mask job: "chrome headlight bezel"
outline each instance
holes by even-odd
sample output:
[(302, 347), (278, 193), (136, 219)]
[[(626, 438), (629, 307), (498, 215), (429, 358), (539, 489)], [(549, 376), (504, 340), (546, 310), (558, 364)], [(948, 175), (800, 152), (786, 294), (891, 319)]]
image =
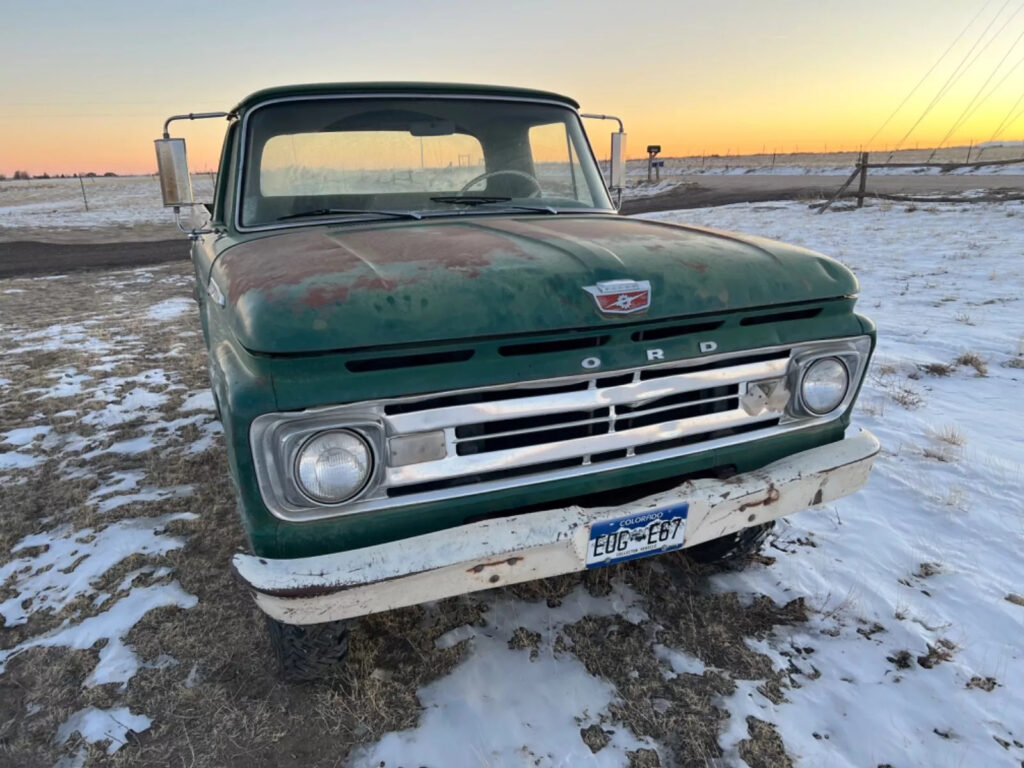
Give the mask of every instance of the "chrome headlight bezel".
[[(350, 504), (372, 493), (380, 483), (385, 467), (385, 439), (383, 425), (375, 415), (353, 413), (350, 418), (340, 421), (331, 413), (332, 408), (308, 411), (288, 418), (257, 418), (253, 423), (250, 435), (257, 480), (264, 498), (277, 498), (289, 508), (300, 510), (314, 506), (333, 506)], [(315, 499), (302, 489), (297, 476), (297, 463), (300, 452), (309, 442), (320, 434), (338, 431), (350, 432), (365, 443), (370, 455), (371, 468), (365, 481), (355, 493), (340, 501), (326, 501)]]
[[(782, 423), (812, 419), (826, 421), (838, 418), (850, 407), (859, 389), (869, 360), (872, 343), (870, 336), (865, 335), (841, 340), (817, 342), (794, 345), (787, 384), (791, 394), (791, 399)], [(814, 363), (833, 357), (845, 367), (848, 378), (845, 394), (831, 410), (819, 411), (808, 406), (804, 399), (803, 384), (805, 375)]]

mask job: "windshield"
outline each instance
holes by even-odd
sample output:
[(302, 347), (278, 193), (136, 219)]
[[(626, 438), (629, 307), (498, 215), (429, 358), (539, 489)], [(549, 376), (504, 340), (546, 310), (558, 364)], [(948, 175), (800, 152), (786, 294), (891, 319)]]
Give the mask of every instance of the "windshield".
[(242, 227), (263, 227), (311, 219), (392, 217), (528, 211), (555, 213), (565, 210), (613, 210), (578, 118), (571, 109), (550, 104), (477, 99), (413, 98), (346, 98), (284, 102), (255, 109), (248, 121), (240, 215)]

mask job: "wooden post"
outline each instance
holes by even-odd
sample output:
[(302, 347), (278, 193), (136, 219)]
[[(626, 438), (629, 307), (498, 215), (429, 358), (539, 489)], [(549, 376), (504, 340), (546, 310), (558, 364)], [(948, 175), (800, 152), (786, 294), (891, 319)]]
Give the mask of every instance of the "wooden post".
[(824, 213), (842, 194), (862, 171), (862, 168), (859, 162), (850, 176), (839, 189), (818, 211), (819, 214)]
[(965, 163), (970, 163), (971, 152), (973, 147), (973, 138), (969, 144), (966, 160)]
[(80, 182), (82, 194), (86, 213), (89, 210), (87, 201), (86, 192), (84, 186), (84, 182), (81, 174), (76, 174), (78, 177)]
[(866, 192), (866, 187), (868, 168), (868, 152), (862, 152), (859, 161), (860, 175), (858, 192), (857, 199), (858, 197), (857, 207), (862, 209)]

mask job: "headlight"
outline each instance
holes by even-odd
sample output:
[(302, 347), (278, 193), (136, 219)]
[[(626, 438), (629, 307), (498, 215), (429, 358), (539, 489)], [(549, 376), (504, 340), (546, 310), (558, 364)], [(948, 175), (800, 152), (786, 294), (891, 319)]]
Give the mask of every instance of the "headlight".
[(297, 483), (301, 491), (315, 501), (323, 503), (339, 503), (356, 495), (366, 484), (373, 469), (373, 455), (367, 442), (355, 433), (345, 430), (337, 430), (317, 434), (307, 441), (297, 453), (295, 471)]
[(850, 377), (846, 365), (836, 357), (828, 357), (817, 360), (808, 366), (803, 376), (801, 384), (801, 398), (806, 409), (816, 415), (826, 414), (839, 406), (845, 397), (850, 383)]

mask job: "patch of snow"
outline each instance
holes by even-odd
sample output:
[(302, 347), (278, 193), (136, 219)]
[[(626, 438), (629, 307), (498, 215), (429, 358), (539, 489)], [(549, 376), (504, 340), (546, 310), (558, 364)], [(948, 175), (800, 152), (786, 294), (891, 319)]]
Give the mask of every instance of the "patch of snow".
[[(721, 744), (728, 752), (745, 736), (747, 714), (772, 722), (800, 766), (853, 766), (904, 763), (908, 755), (928, 766), (1017, 764), (1022, 758), (1020, 724), (1024, 719), (1024, 653), (1020, 641), (1024, 610), (1006, 597), (1023, 592), (1019, 555), (1024, 543), (1024, 442), (1020, 437), (1019, 395), (1024, 372), (1005, 364), (1021, 358), (1024, 336), (1019, 285), (1024, 284), (1024, 204), (1011, 202), (996, 204), (879, 205), (821, 216), (797, 203), (692, 210), (648, 215), (654, 219), (695, 223), (788, 241), (835, 256), (855, 269), (862, 285), (858, 309), (878, 324), (878, 347), (855, 413), (855, 425), (869, 428), (884, 446), (865, 490), (822, 509), (798, 513), (782, 523), (769, 551), (776, 563), (713, 577), (713, 588), (786, 601), (803, 596), (814, 610), (808, 622), (751, 645), (791, 672), (795, 685), (785, 691), (786, 702), (774, 704), (756, 691), (758, 681), (744, 682), (727, 703), (733, 717)], [(950, 363), (967, 351), (988, 362), (985, 376), (962, 364), (940, 378), (922, 369), (927, 363)]]
[(39, 547), (43, 547), (43, 552), (13, 559), (0, 567), (0, 583), (13, 591), (13, 595), (0, 603), (0, 613), (7, 627), (24, 624), (30, 614), (45, 610), (57, 612), (80, 596), (94, 592), (93, 582), (118, 563), (133, 554), (159, 555), (184, 546), (184, 538), (164, 534), (164, 530), (171, 521), (192, 519), (196, 516), (189, 512), (158, 517), (132, 519), (115, 522), (99, 531), (89, 528), (74, 531), (67, 527), (58, 530), (26, 536), (11, 548), (12, 554)]
[(99, 352), (109, 349), (110, 345), (106, 342), (101, 341), (90, 335), (85, 325), (81, 324), (71, 324), (67, 325), (59, 323), (36, 331), (19, 334), (18, 339), (19, 345), (7, 351), (7, 354), (17, 354), (26, 352), (47, 351), (54, 351), (67, 348), (72, 348), (78, 351)]
[[(352, 763), (360, 765), (443, 765), (447, 768), (476, 768), (481, 765), (586, 766), (625, 766), (625, 751), (655, 746), (637, 738), (623, 724), (606, 725), (614, 733), (609, 744), (594, 755), (580, 737), (580, 728), (597, 723), (616, 697), (614, 686), (590, 675), (572, 653), (555, 651), (554, 642), (562, 627), (586, 616), (620, 615), (634, 623), (647, 618), (632, 590), (615, 579), (611, 595), (597, 599), (579, 587), (554, 610), (543, 602), (526, 603), (504, 595), (496, 598), (487, 614), (487, 627), (462, 627), (438, 639), (440, 648), (467, 641), (471, 646), (466, 659), (449, 674), (417, 692), (425, 710), (416, 729), (388, 734), (376, 744), (358, 749)], [(528, 649), (511, 650), (507, 643), (518, 626), (541, 634), (536, 659)]]
[(49, 378), (57, 379), (57, 383), (47, 390), (29, 390), (34, 393), (42, 392), (41, 398), (60, 398), (71, 397), (81, 394), (84, 382), (93, 378), (86, 374), (79, 374), (73, 367), (62, 371), (57, 371), (49, 375)]
[(25, 469), (35, 466), (42, 460), (38, 457), (13, 451), (0, 453), (0, 471), (5, 471)]
[(102, 393), (97, 393), (97, 399), (108, 399), (108, 405), (103, 409), (91, 412), (81, 419), (83, 423), (102, 427), (109, 427), (131, 421), (150, 412), (158, 410), (167, 399), (167, 394), (160, 392), (156, 392), (140, 387), (136, 387), (119, 398), (109, 394), (105, 398)]
[(89, 707), (75, 712), (59, 727), (55, 741), (59, 744), (64, 744), (77, 731), (84, 740), (90, 743), (108, 742), (107, 754), (112, 755), (126, 743), (126, 736), (129, 731), (137, 733), (147, 730), (152, 722), (147, 716), (134, 714), (126, 707), (107, 709)]
[(164, 322), (176, 320), (182, 315), (193, 310), (196, 305), (192, 300), (185, 298), (177, 298), (167, 299), (151, 306), (147, 313), (147, 317), (151, 320)]
[[(149, 224), (166, 224), (173, 229), (173, 219), (162, 205), (158, 179), (154, 175), (110, 178), (87, 178), (83, 180), (88, 204), (88, 211), (82, 201), (82, 186), (77, 178), (5, 182), (5, 188), (12, 192), (10, 204), (0, 207), (0, 234), (6, 228), (33, 229), (57, 231), (119, 226), (128, 227)], [(198, 200), (212, 200), (212, 180), (210, 175), (193, 174), (192, 182)]]
[(76, 624), (66, 622), (58, 629), (46, 635), (31, 638), (10, 649), (0, 650), (0, 674), (4, 671), (7, 662), (13, 657), (33, 647), (65, 647), (86, 650), (102, 640), (107, 641), (99, 652), (99, 662), (84, 683), (88, 687), (118, 682), (124, 688), (141, 666), (134, 652), (125, 643), (124, 638), (140, 619), (153, 609), (172, 606), (187, 609), (196, 606), (197, 598), (183, 590), (177, 581), (133, 588), (129, 594), (115, 602), (105, 612), (87, 618)]
[(51, 427), (47, 426), (17, 428), (3, 434), (3, 443), (20, 447), (31, 444), (38, 437), (44, 436), (51, 431)]
[(212, 393), (209, 389), (191, 393), (181, 405), (179, 410), (184, 412), (199, 411), (205, 411), (214, 412), (215, 408)]
[(668, 664), (675, 675), (683, 674), (698, 675), (703, 675), (706, 669), (704, 663), (695, 656), (672, 649), (660, 644), (654, 644), (653, 649), (656, 657)]
[(119, 507), (134, 503), (159, 501), (165, 499), (186, 496), (192, 494), (194, 490), (191, 485), (179, 485), (170, 487), (145, 487), (136, 493), (121, 495), (112, 495), (98, 502), (97, 507), (99, 512), (106, 513)]

